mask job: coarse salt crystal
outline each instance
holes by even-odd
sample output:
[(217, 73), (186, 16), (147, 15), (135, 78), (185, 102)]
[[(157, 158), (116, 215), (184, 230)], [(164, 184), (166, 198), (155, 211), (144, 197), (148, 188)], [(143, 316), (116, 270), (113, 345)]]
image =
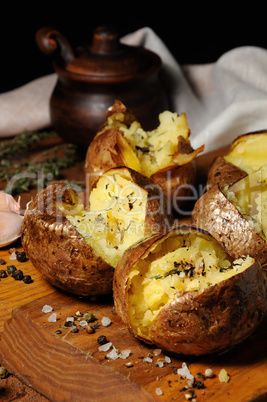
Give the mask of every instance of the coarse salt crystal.
[(44, 305), (42, 309), (42, 312), (45, 313), (49, 313), (53, 311), (53, 308), (49, 305)]
[(161, 353), (161, 349), (154, 349), (153, 352), (154, 355), (157, 356)]
[(157, 387), (155, 391), (156, 393), (156, 395), (160, 396), (158, 395), (163, 395), (163, 393), (160, 387)]
[(119, 354), (120, 354), (118, 350), (119, 349), (116, 349), (113, 345), (113, 350), (107, 354), (107, 357), (113, 360), (115, 360), (119, 358)]
[[(119, 358), (121, 359), (125, 359), (129, 357), (131, 353), (131, 350), (129, 349), (122, 350), (121, 353), (118, 349), (113, 346), (113, 347), (112, 351), (109, 352), (106, 357), (111, 359), (114, 360)], [(107, 344), (101, 345), (98, 349), (100, 350), (98, 351), (103, 351), (105, 352), (109, 350), (112, 346), (112, 343), (110, 342), (105, 343)]]
[(158, 367), (162, 367), (160, 368), (164, 367), (164, 365), (163, 361), (158, 361), (158, 363), (157, 361), (155, 365)]
[(167, 362), (168, 364), (172, 362), (171, 361), (170, 357), (166, 356), (165, 357), (166, 364)]
[(74, 321), (74, 317), (67, 317), (66, 320), (66, 322), (71, 322), (69, 321), (73, 322)]
[(81, 327), (85, 327), (88, 326), (88, 322), (85, 320), (81, 320), (79, 324)]
[(186, 363), (182, 363), (182, 368), (181, 368), (177, 370), (177, 374), (183, 377), (186, 377), (188, 380), (193, 379), (194, 379), (194, 377), (190, 372), (188, 368)]
[(98, 349), (100, 350), (98, 351), (104, 351), (104, 352), (108, 351), (111, 347), (112, 346), (112, 342), (109, 342), (105, 344), (100, 346)]
[(52, 313), (48, 318), (48, 321), (51, 322), (56, 322), (57, 320), (57, 314), (56, 313)]
[(142, 360), (145, 362), (149, 363), (153, 362), (152, 358), (148, 357), (146, 357)]
[(124, 359), (128, 358), (131, 353), (131, 350), (129, 349), (128, 349), (121, 351), (121, 353), (119, 354), (119, 358)]
[(14, 253), (11, 253), (10, 258), (9, 256), (10, 260), (16, 260), (16, 252), (12, 252)]
[(101, 321), (101, 322), (103, 326), (107, 326), (111, 324), (111, 320), (107, 317), (103, 317)]

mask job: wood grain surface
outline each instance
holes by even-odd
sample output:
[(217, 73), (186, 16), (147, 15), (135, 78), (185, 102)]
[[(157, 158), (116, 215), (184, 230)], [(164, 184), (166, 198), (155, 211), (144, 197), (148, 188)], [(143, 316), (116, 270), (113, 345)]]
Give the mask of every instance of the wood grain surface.
[[(217, 402), (234, 401), (242, 402), (267, 400), (267, 317), (253, 335), (236, 347), (224, 353), (202, 357), (177, 356), (162, 350), (159, 355), (155, 354), (155, 345), (148, 346), (135, 339), (125, 327), (114, 310), (112, 296), (93, 300), (66, 294), (48, 284), (29, 262), (10, 261), (9, 246), (0, 250), (0, 258), (5, 259), (7, 265), (14, 264), (25, 273), (32, 276), (33, 282), (28, 285), (9, 276), (0, 280), (0, 364), (6, 367), (14, 378), (37, 392), (32, 400), (71, 401), (185, 401), (187, 380), (177, 375), (177, 371), (185, 361), (198, 382), (199, 388), (194, 388), (195, 400)], [(86, 312), (91, 311), (95, 316), (96, 331), (90, 334), (78, 325), (79, 331), (74, 333), (65, 325), (67, 317), (74, 316), (77, 311)], [(125, 360), (120, 357), (115, 360), (107, 357), (108, 352), (99, 351), (98, 336), (105, 336), (119, 352), (130, 349), (130, 355)], [(198, 177), (204, 179), (209, 165), (216, 152), (200, 157), (198, 161)], [(50, 313), (42, 313), (43, 305), (50, 305), (57, 316), (56, 322), (49, 322)], [(230, 377), (230, 381), (224, 384), (219, 381), (220, 369), (225, 369)], [(213, 378), (202, 379), (198, 373), (204, 374), (206, 368), (212, 368), (214, 372)], [(71, 171), (72, 176), (81, 175), (81, 164)], [(112, 323), (105, 328), (101, 321), (103, 317), (109, 317)], [(19, 250), (23, 250), (19, 241), (11, 246)], [(24, 194), (22, 198), (25, 203), (33, 194)], [(163, 368), (156, 364), (159, 360), (164, 361)], [(0, 393), (0, 400), (12, 400), (2, 398)], [(150, 357), (151, 361), (146, 361), (146, 357)]]

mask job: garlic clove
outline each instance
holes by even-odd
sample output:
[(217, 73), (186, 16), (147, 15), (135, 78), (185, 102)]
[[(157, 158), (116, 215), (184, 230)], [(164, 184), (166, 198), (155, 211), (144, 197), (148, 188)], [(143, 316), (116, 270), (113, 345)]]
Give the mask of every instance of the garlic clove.
[(20, 204), (14, 199), (12, 195), (9, 194), (4, 192), (5, 191), (0, 191), (0, 211), (12, 212), (18, 214), (20, 213)]
[(0, 247), (4, 247), (12, 243), (18, 239), (20, 237), (21, 233), (22, 224), (23, 218), (22, 216), (16, 213), (5, 211), (0, 211)]

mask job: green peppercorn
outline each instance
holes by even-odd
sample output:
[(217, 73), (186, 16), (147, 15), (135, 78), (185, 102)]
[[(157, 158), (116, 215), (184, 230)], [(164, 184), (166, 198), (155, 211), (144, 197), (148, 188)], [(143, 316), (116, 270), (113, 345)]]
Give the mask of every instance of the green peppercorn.
[(7, 378), (9, 374), (7, 370), (4, 366), (0, 366), (0, 378), (2, 379)]
[(83, 315), (84, 314), (80, 311), (78, 311), (74, 314), (78, 317), (82, 317)]
[(93, 313), (89, 312), (88, 312), (84, 314), (82, 318), (84, 320), (88, 322), (88, 323), (91, 322), (95, 321), (96, 319)]
[(91, 325), (87, 325), (86, 328), (86, 333), (91, 334), (95, 332), (95, 330)]

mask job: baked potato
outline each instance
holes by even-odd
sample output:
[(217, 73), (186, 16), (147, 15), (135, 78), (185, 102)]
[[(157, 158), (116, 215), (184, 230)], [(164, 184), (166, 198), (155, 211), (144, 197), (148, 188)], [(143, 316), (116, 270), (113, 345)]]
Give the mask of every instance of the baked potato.
[(222, 188), (218, 184), (214, 186), (199, 198), (195, 204), (192, 213), (192, 223), (196, 226), (208, 231), (225, 247), (229, 254), (235, 258), (247, 253), (253, 257), (258, 259), (267, 273), (267, 171), (267, 164), (260, 169), (248, 175), (229, 186)]
[(103, 174), (95, 184), (89, 195), (89, 207), (85, 208), (83, 200), (75, 190), (60, 182), (51, 185), (39, 192), (29, 206), (24, 216), (22, 230), (22, 244), (27, 255), (33, 264), (51, 284), (73, 294), (82, 295), (100, 295), (112, 293), (112, 282), (114, 269), (126, 248), (143, 237), (154, 232), (164, 230), (165, 226), (171, 224), (171, 216), (167, 215), (166, 200), (158, 196), (158, 189), (153, 182), (139, 173), (124, 167), (109, 170)]
[(213, 185), (218, 184), (222, 187), (233, 184), (234, 182), (259, 169), (265, 164), (267, 163), (267, 133), (266, 129), (261, 131), (257, 131), (241, 135), (234, 140), (224, 156), (217, 156), (212, 163), (208, 173), (207, 188), (210, 189)]
[(236, 345), (250, 335), (261, 321), (266, 310), (266, 279), (259, 262), (247, 255), (234, 260), (209, 233), (193, 227), (174, 227), (166, 233), (151, 236), (126, 250), (115, 270), (113, 295), (116, 310), (135, 337), (149, 344), (153, 344), (173, 353), (189, 355), (200, 355), (218, 352)]
[(157, 128), (148, 132), (144, 131), (140, 124), (126, 107), (117, 100), (107, 112), (107, 118), (88, 148), (85, 161), (85, 170), (88, 189), (92, 186), (97, 177), (110, 168), (123, 165), (138, 171), (158, 184), (166, 196), (170, 201), (170, 205), (181, 205), (186, 197), (192, 193), (192, 187), (195, 183), (196, 172), (195, 159), (198, 154), (204, 150), (204, 145), (194, 150), (189, 141), (190, 133), (185, 114), (178, 115), (169, 111), (165, 111), (159, 115), (159, 124)]

